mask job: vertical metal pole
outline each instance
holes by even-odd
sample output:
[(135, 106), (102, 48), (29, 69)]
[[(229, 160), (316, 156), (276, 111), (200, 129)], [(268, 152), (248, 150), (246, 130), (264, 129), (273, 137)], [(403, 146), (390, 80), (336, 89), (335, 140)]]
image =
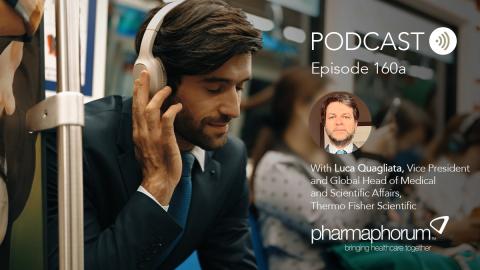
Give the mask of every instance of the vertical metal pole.
[[(58, 189), (59, 229), (59, 260), (60, 270), (84, 270), (84, 264), (83, 259), (84, 255), (83, 226), (83, 198), (82, 127), (77, 125), (65, 125), (57, 127), (58, 137), (57, 143), (58, 147)], [(56, 0), (56, 27), (57, 49), (57, 78), (58, 92), (69, 91), (80, 92), (80, 62), (79, 1), (63, 0)]]

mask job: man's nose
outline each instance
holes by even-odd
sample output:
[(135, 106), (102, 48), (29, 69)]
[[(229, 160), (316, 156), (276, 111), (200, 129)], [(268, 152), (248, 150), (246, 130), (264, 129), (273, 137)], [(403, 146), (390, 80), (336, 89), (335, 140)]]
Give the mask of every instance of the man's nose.
[(225, 92), (221, 102), (220, 109), (219, 108), (220, 113), (231, 118), (235, 118), (239, 116), (240, 114), (240, 97), (239, 92), (236, 91), (235, 86), (233, 89), (226, 91)]
[(335, 124), (338, 125), (342, 125), (343, 123), (343, 119), (340, 118), (342, 117), (337, 117), (335, 120)]

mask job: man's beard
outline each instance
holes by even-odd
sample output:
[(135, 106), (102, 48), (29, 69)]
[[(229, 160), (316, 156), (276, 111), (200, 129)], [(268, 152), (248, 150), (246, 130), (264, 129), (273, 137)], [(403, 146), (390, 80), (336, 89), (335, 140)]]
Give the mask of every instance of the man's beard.
[(354, 132), (348, 135), (345, 139), (341, 140), (335, 139), (328, 131), (327, 134), (332, 144), (333, 143), (337, 148), (340, 147), (344, 147), (349, 144), (352, 140), (354, 136)]
[(185, 107), (181, 110), (177, 115), (174, 123), (175, 133), (181, 136), (185, 140), (192, 144), (200, 147), (205, 150), (212, 150), (217, 149), (221, 147), (226, 143), (227, 139), (227, 134), (223, 134), (215, 137), (209, 136), (205, 134), (204, 130), (208, 123), (218, 121), (229, 122), (231, 119), (225, 116), (220, 116), (220, 118), (212, 117), (206, 117), (201, 120), (199, 126), (195, 126), (194, 120), (190, 111)]

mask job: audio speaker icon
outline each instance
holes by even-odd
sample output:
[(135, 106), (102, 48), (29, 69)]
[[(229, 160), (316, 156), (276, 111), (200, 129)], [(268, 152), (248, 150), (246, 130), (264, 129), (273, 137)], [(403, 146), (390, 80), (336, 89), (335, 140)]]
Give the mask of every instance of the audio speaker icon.
[(442, 49), (447, 50), (449, 46), (450, 42), (450, 39), (447, 33), (445, 32), (438, 37), (436, 41), (437, 43)]
[(429, 41), (431, 49), (436, 53), (440, 55), (446, 55), (452, 52), (456, 48), (457, 42), (457, 38), (455, 34), (451, 29), (445, 27), (441, 27), (436, 29), (431, 33)]

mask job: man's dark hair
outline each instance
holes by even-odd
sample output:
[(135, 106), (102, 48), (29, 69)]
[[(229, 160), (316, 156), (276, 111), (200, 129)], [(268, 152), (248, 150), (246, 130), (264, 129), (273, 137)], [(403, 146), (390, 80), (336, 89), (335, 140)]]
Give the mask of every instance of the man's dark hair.
[[(165, 18), (155, 39), (152, 52), (155, 57), (161, 58), (167, 73), (167, 84), (176, 90), (181, 81), (182, 75), (195, 75), (206, 74), (217, 69), (236, 54), (253, 53), (261, 49), (262, 45), (261, 32), (257, 30), (247, 21), (246, 16), (241, 9), (235, 8), (220, 0), (188, 0), (174, 8)], [(143, 24), (137, 34), (135, 42), (137, 53), (139, 52), (141, 43), (145, 29), (150, 21), (163, 5), (150, 11), (147, 19)]]
[(343, 104), (352, 108), (353, 110), (353, 114), (355, 121), (358, 121), (359, 117), (359, 111), (356, 103), (354, 99), (350, 94), (346, 93), (334, 93), (336, 94), (329, 95), (325, 100), (322, 105), (321, 110), (321, 116), (322, 124), (325, 125), (326, 117), (326, 111), (329, 104), (333, 102), (339, 102)]

